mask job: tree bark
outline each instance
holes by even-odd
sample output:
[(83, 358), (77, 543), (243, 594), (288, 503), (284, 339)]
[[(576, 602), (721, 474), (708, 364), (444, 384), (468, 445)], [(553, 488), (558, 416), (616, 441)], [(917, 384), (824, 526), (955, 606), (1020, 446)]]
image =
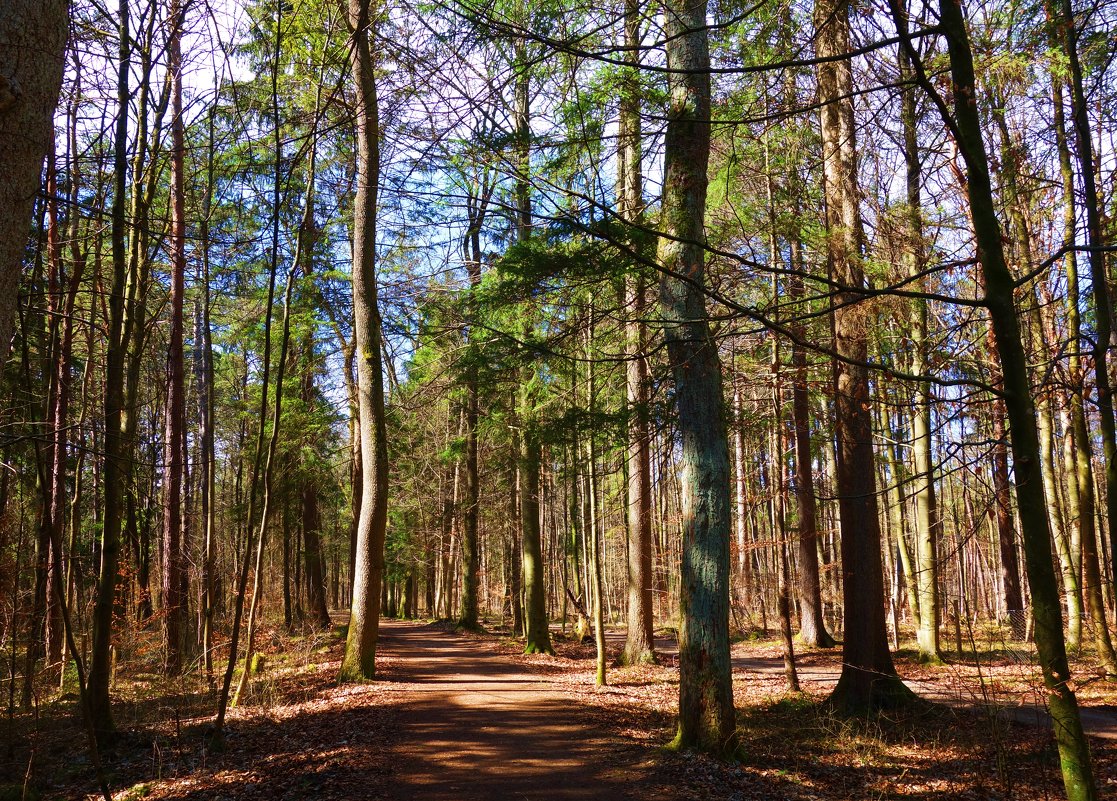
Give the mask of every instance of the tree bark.
[[(830, 648), (837, 644), (826, 628), (823, 612), (819, 571), (816, 491), (812, 458), (806, 352), (800, 343), (805, 335), (805, 326), (792, 322), (792, 327), (797, 335), (791, 344), (792, 384), (792, 414), (794, 431), (795, 487), (798, 516), (798, 533), (800, 624), (800, 636), (804, 643), (815, 647)], [(791, 271), (788, 281), (788, 294), (792, 300), (801, 300), (805, 294), (805, 288), (799, 272), (803, 267), (802, 246), (796, 235), (790, 243)]]
[[(1117, 424), (1114, 417), (1114, 402), (1109, 370), (1109, 352), (1114, 335), (1113, 312), (1105, 255), (1102, 249), (1107, 244), (1102, 230), (1101, 209), (1095, 174), (1094, 151), (1081, 63), (1078, 50), (1078, 33), (1071, 0), (1048, 0), (1052, 8), (1049, 12), (1069, 67), (1070, 79), (1072, 122), (1077, 149), (1086, 221), (1087, 245), (1087, 259), (1090, 269), (1095, 320), (1095, 330), (1092, 352), (1104, 465), (1106, 496), (1106, 517), (1109, 527), (1111, 553), (1117, 554)], [(1117, 591), (1117, 571), (1113, 571), (1113, 586)], [(1094, 621), (1096, 626), (1105, 627), (1104, 618)], [(1106, 670), (1114, 666), (1112, 659)]]
[(119, 47), (117, 85), (117, 117), (114, 133), (114, 179), (111, 223), (112, 276), (109, 300), (109, 326), (106, 360), (104, 419), (103, 503), (101, 549), (97, 589), (93, 611), (88, 694), (90, 720), (99, 740), (103, 742), (115, 733), (110, 700), (112, 634), (121, 532), (124, 487), (127, 470), (124, 432), (122, 428), (124, 399), (124, 366), (128, 336), (124, 323), (127, 270), (126, 232), (127, 225), (128, 129), (130, 50), (128, 0), (119, 0)]
[(705, 305), (704, 218), (708, 181), (711, 104), (706, 0), (669, 0), (665, 4), (665, 35), (670, 97), (664, 147), (664, 177), (657, 259), (661, 269), (660, 306), (669, 361), (674, 379), (679, 436), (681, 440), (682, 549), (679, 652), (680, 674), (679, 728), (672, 746), (722, 753), (736, 750), (737, 738), (729, 656), (729, 571), (731, 518), (729, 461), (720, 358), (710, 331)]
[[(1009, 420), (1018, 512), (1021, 523), (1035, 625), (1035, 640), (1059, 753), (1065, 788), (1069, 801), (1093, 801), (1097, 796), (1090, 756), (1074, 692), (1069, 685), (1070, 675), (1063, 634), (1058, 591), (1052, 560), (1051, 541), (1042, 482), (1039, 472), (1041, 458), (1034, 406), (1014, 296), (1015, 282), (1005, 259), (1000, 224), (996, 216), (988, 162), (977, 105), (977, 91), (972, 54), (962, 8), (953, 0), (941, 0), (939, 7), (941, 29), (947, 45), (953, 89), (953, 114), (924, 73), (918, 79), (937, 105), (944, 122), (954, 136), (966, 165), (968, 194), (976, 242), (976, 249), (985, 283), (985, 297), (1003, 373), (1005, 407)], [(910, 55), (915, 56), (895, 0), (891, 0), (894, 19)]]
[[(464, 412), (466, 431), (464, 498), (461, 513), (463, 533), (462, 542), (462, 589), (459, 625), (470, 630), (479, 628), (479, 550), (478, 531), (480, 483), (478, 457), (479, 383), (477, 367), (471, 363), (465, 378), (467, 396)], [(483, 184), (468, 200), (469, 228), (462, 244), (471, 290), (477, 290), (481, 283), (481, 264), (482, 256), (480, 236), (487, 209), (492, 186), (483, 180)], [(513, 602), (513, 610), (519, 609), (518, 603)]]
[[(935, 486), (932, 436), (933, 414), (930, 384), (924, 381), (916, 386), (912, 417), (912, 446), (914, 469), (916, 580), (915, 590), (918, 594), (920, 612), (917, 631), (917, 644), (920, 662), (940, 663), (939, 626), (940, 611), (937, 550), (941, 529)], [(901, 119), (904, 143), (903, 147), (906, 170), (906, 218), (905, 257), (908, 272), (914, 276), (924, 269), (925, 252), (920, 181), (921, 166), (917, 130), (918, 121), (915, 87), (908, 86), (903, 92), (901, 99)], [(931, 348), (928, 329), (929, 311), (927, 299), (913, 299), (910, 318), (912, 339), (912, 373), (923, 376), (929, 370), (928, 355)], [(911, 66), (905, 52), (900, 52), (900, 76), (905, 80), (910, 76)], [(920, 277), (917, 284), (924, 291), (930, 291), (926, 277)]]
[(172, 85), (171, 148), (171, 224), (169, 240), (170, 250), (171, 286), (169, 307), (170, 325), (167, 361), (167, 386), (165, 412), (162, 549), (162, 617), (164, 636), (164, 669), (170, 675), (178, 675), (186, 649), (186, 600), (181, 593), (185, 578), (182, 503), (184, 474), (185, 430), (184, 309), (185, 279), (185, 150), (182, 99), (182, 73), (181, 35), (183, 24), (183, 4), (178, 0), (172, 0), (170, 12), (171, 28), (168, 45), (168, 68)]
[(4, 210), (0, 218), (0, 362), (6, 360), (10, 346), (23, 261), (30, 231), (35, 199), (41, 187), (43, 162), (53, 137), (53, 120), (62, 83), (65, 49), (69, 28), (69, 3), (65, 0), (6, 0), (0, 15), (0, 177), (0, 209)]
[(871, 312), (863, 300), (863, 231), (859, 205), (851, 65), (843, 56), (849, 52), (849, 0), (818, 0), (815, 5), (816, 56), (832, 60), (818, 66), (818, 89), (823, 108), (821, 113), (828, 266), (840, 289), (835, 291), (833, 316), (834, 346), (838, 357), (834, 362), (834, 405), (837, 446), (836, 478), (840, 513), (844, 612), (843, 669), (830, 701), (837, 708), (854, 713), (908, 702), (913, 696), (896, 675), (888, 645), (885, 613), (880, 529), (868, 373), (864, 366), (868, 355), (867, 333)]
[[(648, 402), (647, 327), (644, 321), (646, 288), (642, 273), (637, 267), (625, 280), (625, 309), (631, 317), (626, 323), (626, 390), (629, 415), (627, 438), (627, 529), (628, 610), (626, 639), (622, 659), (627, 664), (654, 663), (651, 553), (652, 543), (650, 441)], [(639, 68), (638, 49), (640, 41), (638, 0), (625, 0), (625, 43), (630, 73), (623, 84), (620, 108), (620, 121), (618, 198), (621, 218), (639, 225), (643, 221), (642, 146), (639, 87), (635, 72)]]
[(356, 557), (350, 620), (340, 677), (344, 681), (359, 681), (374, 678), (381, 588), (384, 577), (384, 544), (387, 520), (388, 462), (380, 319), (376, 278), (376, 221), (380, 167), (379, 134), (379, 111), (372, 44), (378, 11), (369, 0), (347, 0), (347, 20), (351, 34), (350, 65), (356, 92), (355, 114), (357, 133), (357, 191), (354, 203), (353, 240), (353, 289), (354, 333), (357, 367), (362, 470), (361, 505), (357, 528)]
[(1020, 589), (1020, 582), (1015, 540), (1015, 528), (1011, 506), (1007, 440), (1005, 429), (1005, 413), (1002, 398), (994, 399), (993, 418), (993, 429), (992, 476), (998, 545), (1001, 560), (1001, 579), (1006, 608), (1014, 634), (1019, 640), (1024, 632), (1025, 611)]
[[(300, 491), (304, 553), (306, 593), (309, 614), (314, 625), (321, 629), (328, 629), (331, 624), (326, 598), (325, 581), (325, 565), (320, 534), (321, 520), (315, 476), (306, 476)], [(298, 232), (297, 252), (302, 261), (300, 269), (307, 282), (313, 279), (314, 265), (314, 251), (318, 236), (315, 220), (315, 183), (317, 176), (317, 126), (320, 101), (320, 89), (315, 101), (314, 127), (307, 168), (307, 186), (303, 213)], [(302, 399), (307, 409), (312, 409), (317, 400), (314, 351), (314, 335), (312, 330), (305, 335), (302, 346), (303, 356)]]

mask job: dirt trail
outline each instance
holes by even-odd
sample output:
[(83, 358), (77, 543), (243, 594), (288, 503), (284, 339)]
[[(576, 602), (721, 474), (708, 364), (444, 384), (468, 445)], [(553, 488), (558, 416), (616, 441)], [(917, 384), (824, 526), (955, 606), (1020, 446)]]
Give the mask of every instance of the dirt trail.
[(390, 747), (395, 798), (427, 801), (488, 799), (611, 799), (655, 797), (648, 776), (651, 763), (648, 751), (595, 728), (590, 717), (559, 692), (549, 690), (545, 678), (534, 675), (480, 641), (430, 626), (394, 621), (381, 621), (380, 649), (392, 659), (391, 681), (406, 684)]

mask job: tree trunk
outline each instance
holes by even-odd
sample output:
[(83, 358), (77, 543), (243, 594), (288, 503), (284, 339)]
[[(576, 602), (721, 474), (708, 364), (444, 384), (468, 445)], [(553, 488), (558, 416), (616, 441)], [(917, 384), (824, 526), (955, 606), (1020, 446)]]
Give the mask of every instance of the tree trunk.
[[(525, 600), (525, 653), (553, 653), (549, 632), (541, 548), (540, 503), (540, 473), (543, 450), (536, 407), (535, 366), (524, 367), (519, 394), (517, 417), (520, 426), (518, 468), (519, 475), (523, 573)], [(514, 110), (517, 169), (515, 192), (517, 219), (517, 242), (526, 242), (530, 235), (531, 219), (531, 205), (529, 176), (531, 139), (530, 120), (530, 83), (527, 58), (521, 42), (517, 45)]]
[(828, 266), (839, 288), (834, 294), (834, 397), (837, 444), (836, 474), (840, 513), (844, 611), (843, 660), (841, 676), (830, 700), (836, 708), (856, 712), (902, 704), (914, 697), (896, 675), (888, 645), (885, 615), (880, 526), (876, 490), (876, 475), (867, 362), (870, 307), (858, 302), (863, 299), (863, 237), (856, 167), (856, 142), (850, 60), (841, 58), (849, 52), (849, 6), (847, 0), (818, 0), (815, 5), (816, 56), (833, 60), (818, 65), (818, 90), (823, 107), (821, 114), (826, 211)]
[[(312, 623), (320, 629), (328, 629), (331, 624), (326, 598), (325, 579), (325, 566), (320, 535), (321, 525), (316, 478), (309, 476), (304, 478), (300, 493), (305, 570), (306, 596)], [(316, 95), (314, 125), (307, 169), (307, 187), (303, 213), (298, 232), (297, 251), (302, 260), (301, 271), (307, 280), (312, 280), (314, 269), (314, 249), (318, 239), (315, 221), (315, 189), (317, 158), (317, 127), (320, 99), (320, 89)], [(302, 400), (309, 410), (317, 401), (315, 381), (314, 336), (312, 331), (307, 333), (303, 343), (304, 361), (302, 384)]]
[[(819, 572), (816, 493), (810, 436), (810, 420), (806, 354), (805, 349), (800, 343), (805, 335), (805, 326), (793, 322), (794, 339), (791, 346), (792, 382), (792, 413), (794, 430), (795, 486), (798, 514), (798, 533), (800, 624), (800, 636), (805, 644), (816, 647), (829, 648), (837, 644), (826, 629), (823, 613)], [(801, 300), (806, 293), (800, 271), (803, 267), (802, 246), (797, 235), (790, 242), (791, 272), (788, 281), (788, 294), (792, 300)]]
[(216, 475), (217, 470), (213, 416), (214, 400), (213, 351), (210, 330), (210, 295), (209, 228), (214, 180), (214, 119), (211, 113), (209, 123), (210, 141), (205, 203), (200, 229), (200, 243), (202, 262), (202, 293), (196, 304), (195, 347), (195, 371), (198, 399), (197, 419), (200, 444), (200, 501), (203, 531), (203, 546), (200, 577), (199, 616), (200, 643), (207, 681), (213, 685), (213, 654), (214, 596), (217, 505), (215, 501)]
[(1019, 571), (1015, 541), (1015, 529), (1011, 506), (1007, 440), (1005, 432), (1005, 416), (1003, 399), (994, 399), (993, 416), (993, 435), (992, 472), (995, 514), (999, 552), (1001, 559), (1001, 577), (1006, 609), (1014, 635), (1020, 640), (1024, 632), (1025, 612), (1020, 587)]
[[(916, 578), (915, 591), (918, 595), (920, 612), (917, 633), (917, 645), (920, 662), (940, 663), (939, 626), (940, 611), (937, 550), (941, 527), (935, 489), (932, 436), (933, 424), (932, 400), (929, 382), (921, 381), (916, 387), (912, 415), (912, 444), (914, 471)], [(920, 179), (921, 167), (917, 130), (918, 123), (915, 88), (910, 86), (903, 91), (901, 99), (901, 120), (903, 131), (906, 172), (906, 216), (905, 258), (908, 273), (916, 277), (925, 267), (925, 253)], [(927, 299), (918, 298), (911, 301), (912, 373), (920, 377), (929, 371), (928, 355), (931, 349), (928, 330), (929, 312)], [(900, 52), (900, 77), (905, 80), (910, 76), (911, 66), (905, 54)], [(921, 291), (929, 291), (927, 277), (916, 279)]]
[[(1094, 151), (1078, 44), (1079, 34), (1070, 0), (1063, 0), (1055, 7), (1056, 0), (1050, 0), (1049, 16), (1053, 19), (1070, 72), (1071, 108), (1083, 194), (1087, 233), (1087, 258), (1090, 268), (1095, 320), (1095, 331), (1092, 351), (1104, 465), (1107, 504), (1106, 517), (1109, 527), (1111, 553), (1117, 554), (1117, 424), (1114, 417), (1114, 403), (1108, 363), (1110, 349), (1114, 335), (1112, 303), (1109, 290), (1109, 282), (1103, 249), (1107, 244), (1102, 230), (1101, 209), (1095, 175)], [(1112, 584), (1117, 589), (1117, 571), (1113, 571)], [(1097, 627), (1105, 627), (1104, 618), (1094, 621)], [(1114, 666), (1111, 659), (1106, 670)]]
[(736, 750), (737, 738), (729, 656), (729, 568), (731, 524), (729, 459), (720, 361), (705, 309), (704, 219), (708, 181), (711, 105), (706, 0), (669, 0), (665, 4), (665, 34), (670, 100), (664, 146), (664, 177), (657, 259), (663, 272), (660, 284), (660, 305), (669, 360), (674, 378), (679, 436), (681, 440), (682, 546), (679, 653), (680, 671), (679, 727), (673, 746), (722, 753)]
[(124, 326), (127, 270), (126, 232), (127, 226), (128, 130), (130, 47), (128, 0), (119, 0), (119, 55), (117, 79), (118, 114), (114, 134), (114, 180), (111, 222), (112, 276), (109, 300), (109, 325), (106, 358), (104, 421), (103, 503), (101, 547), (97, 589), (92, 617), (92, 631), (88, 685), (88, 700), (90, 720), (99, 740), (104, 741), (115, 733), (110, 701), (112, 633), (122, 521), (123, 499), (128, 457), (123, 429), (124, 371), (128, 334)]
[(184, 304), (185, 284), (185, 150), (182, 99), (182, 67), (181, 38), (184, 19), (183, 7), (179, 0), (172, 0), (170, 12), (171, 28), (168, 45), (168, 68), (172, 82), (171, 157), (171, 224), (169, 240), (170, 250), (171, 284), (169, 309), (170, 323), (167, 363), (167, 386), (165, 412), (162, 548), (162, 617), (164, 637), (164, 669), (168, 675), (177, 675), (181, 670), (187, 645), (186, 600), (181, 593), (186, 571), (183, 537), (183, 499), (185, 436)]
[(379, 176), (379, 111), (372, 44), (378, 10), (373, 8), (370, 0), (348, 0), (347, 20), (351, 34), (351, 71), (356, 90), (357, 166), (357, 192), (354, 204), (353, 239), (353, 287), (354, 333), (357, 365), (362, 468), (362, 497), (357, 529), (356, 560), (350, 620), (340, 678), (343, 682), (373, 679), (378, 632), (380, 591), (384, 576), (384, 544), (387, 520), (388, 462), (380, 320), (376, 281), (376, 222)]
[(544, 567), (542, 562), (540, 520), (540, 485), (539, 474), (541, 466), (542, 447), (537, 429), (530, 425), (524, 428), (521, 437), (519, 466), (521, 527), (523, 548), (522, 556), (525, 597), (525, 644), (524, 653), (553, 653), (550, 637), (544, 590)]
[[(652, 543), (650, 443), (648, 400), (647, 329), (645, 321), (645, 282), (638, 267), (625, 280), (625, 309), (631, 317), (626, 324), (626, 388), (629, 417), (627, 437), (627, 520), (628, 618), (623, 660), (626, 664), (654, 663), (651, 555)], [(640, 40), (638, 0), (625, 0), (625, 43), (632, 72), (623, 85), (620, 112), (618, 197), (622, 218), (638, 225), (643, 219), (642, 174), (642, 139), (639, 88), (634, 72), (639, 67), (638, 51)]]
[(0, 19), (0, 177), (0, 207), (3, 211), (0, 226), (0, 362), (6, 361), (10, 346), (23, 259), (30, 232), (35, 199), (41, 186), (43, 162), (52, 141), (54, 115), (62, 82), (65, 48), (69, 31), (69, 3), (65, 0), (6, 0)]
[[(1014, 298), (1015, 282), (1004, 258), (1000, 225), (996, 216), (987, 157), (976, 102), (977, 95), (973, 61), (962, 8), (952, 0), (940, 0), (939, 9), (942, 32), (947, 45), (954, 91), (953, 116), (924, 74), (919, 79), (937, 103), (944, 122), (951, 129), (967, 167), (967, 188), (979, 260), (986, 288), (985, 303), (989, 311), (1003, 373), (1005, 407), (1009, 419), (1017, 502), (1022, 529), (1035, 626), (1035, 640), (1059, 753), (1065, 788), (1069, 801), (1093, 801), (1097, 796), (1090, 756), (1074, 692), (1069, 685), (1070, 675), (1063, 635), (1043, 487), (1039, 471), (1041, 456), (1036, 428), (1036, 416)], [(902, 35), (907, 32), (893, 0), (893, 16)], [(913, 54), (910, 38), (903, 45)]]
[[(588, 469), (587, 478), (589, 520), (587, 534), (588, 551), (591, 562), (591, 584), (593, 595), (592, 609), (596, 656), (595, 686), (607, 685), (606, 658), (606, 642), (604, 628), (604, 593), (602, 542), (603, 537), (599, 536), (599, 525), (602, 515), (598, 502), (598, 478), (595, 433), (592, 427), (586, 435)], [(596, 330), (594, 305), (591, 301), (589, 326), (586, 335), (586, 361), (588, 396), (587, 410), (592, 420), (597, 410), (597, 397), (593, 347)]]
[[(463, 533), (462, 552), (462, 590), (459, 626), (472, 630), (479, 628), (479, 550), (478, 531), (480, 480), (479, 473), (477, 428), (479, 420), (479, 381), (476, 367), (471, 364), (465, 378), (467, 398), (464, 412), (466, 431), (464, 498), (461, 513)], [(488, 198), (483, 191), (469, 201), (470, 228), (463, 243), (471, 289), (476, 290), (481, 284), (481, 257), (480, 231), (485, 217)]]

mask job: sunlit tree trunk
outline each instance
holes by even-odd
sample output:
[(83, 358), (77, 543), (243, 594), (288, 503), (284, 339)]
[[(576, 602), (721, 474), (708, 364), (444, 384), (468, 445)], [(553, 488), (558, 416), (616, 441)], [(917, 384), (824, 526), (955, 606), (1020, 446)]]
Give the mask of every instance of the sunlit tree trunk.
[[(540, 475), (543, 447), (537, 409), (535, 367), (524, 367), (517, 402), (517, 421), (520, 426), (518, 463), (523, 576), (525, 599), (525, 653), (553, 653), (549, 632), (545, 590), (545, 570), (542, 561), (540, 516)], [(526, 242), (530, 236), (532, 217), (529, 176), (531, 151), (530, 108), (530, 78), (524, 44), (517, 44), (514, 112), (517, 171), (515, 186), (517, 242)]]
[[(985, 285), (985, 297), (1003, 373), (1005, 407), (1009, 421), (1018, 513), (1021, 523), (1035, 625), (1035, 641), (1060, 759), (1065, 788), (1069, 801), (1093, 801), (1097, 796), (1088, 744), (1085, 736), (1075, 695), (1069, 684), (1070, 674), (1063, 636), (1058, 589), (1054, 572), (1042, 480), (1039, 472), (1041, 459), (1035, 411), (1014, 296), (1015, 281), (1005, 259), (1000, 224), (996, 216), (988, 162), (977, 105), (977, 91), (972, 54), (962, 8), (955, 0), (940, 0), (939, 9), (941, 30), (947, 45), (953, 88), (953, 107), (949, 109), (925, 74), (919, 74), (920, 83), (937, 105), (944, 123), (950, 128), (967, 168), (966, 184), (978, 258)], [(896, 0), (891, 0), (894, 21), (903, 36), (907, 31)], [(902, 43), (912, 57), (916, 54), (909, 38)]]
[[(652, 541), (650, 443), (648, 402), (647, 327), (644, 321), (646, 284), (638, 267), (625, 281), (625, 309), (630, 318), (626, 323), (626, 391), (630, 414), (627, 435), (627, 520), (628, 616), (623, 660), (627, 665), (654, 661), (651, 555)], [(638, 50), (640, 40), (639, 5), (637, 0), (625, 0), (625, 44), (630, 71), (623, 85), (620, 107), (618, 198), (621, 217), (637, 225), (643, 221), (642, 150), (639, 85), (634, 71), (639, 67)]]
[[(904, 703), (913, 696), (896, 675), (888, 645), (885, 616), (880, 527), (876, 490), (875, 459), (867, 367), (869, 307), (860, 302), (864, 285), (862, 220), (860, 214), (851, 62), (844, 59), (822, 62), (817, 69), (821, 114), (828, 267), (840, 288), (835, 291), (833, 317), (834, 347), (838, 357), (834, 362), (834, 408), (837, 439), (836, 478), (840, 512), (844, 612), (843, 659), (841, 675), (830, 700), (838, 709), (861, 711)], [(815, 5), (816, 55), (822, 59), (839, 59), (850, 50), (848, 0), (819, 0)]]
[[(792, 414), (794, 431), (795, 487), (798, 516), (798, 529), (800, 636), (804, 643), (817, 647), (833, 647), (836, 643), (826, 628), (823, 613), (819, 570), (816, 490), (812, 457), (806, 353), (802, 343), (805, 333), (805, 326), (792, 322), (792, 329), (796, 335), (791, 345), (792, 385)], [(799, 271), (803, 268), (802, 246), (797, 235), (790, 241), (791, 273), (788, 280), (789, 298), (801, 300), (805, 295), (805, 287)]]
[(720, 361), (705, 309), (704, 219), (708, 181), (711, 105), (706, 0), (669, 0), (665, 4), (665, 37), (670, 99), (664, 145), (664, 172), (657, 260), (663, 273), (660, 284), (660, 311), (674, 383), (681, 453), (682, 561), (680, 580), (680, 621), (679, 644), (680, 690), (678, 731), (673, 745), (722, 753), (736, 748), (736, 734), (729, 655), (729, 570), (731, 523), (729, 458)]
[[(915, 402), (912, 414), (912, 448), (915, 473), (914, 490), (915, 508), (916, 592), (919, 598), (917, 641), (920, 660), (933, 663), (942, 662), (939, 644), (938, 544), (941, 527), (935, 489), (932, 440), (933, 416), (929, 382), (920, 382), (915, 390)], [(900, 98), (906, 172), (906, 232), (905, 253), (908, 273), (914, 276), (924, 269), (925, 252), (920, 184), (921, 163), (917, 133), (917, 115), (915, 87), (907, 87)], [(911, 324), (912, 340), (912, 373), (923, 376), (929, 369), (928, 356), (930, 350), (928, 301), (920, 298), (912, 301)], [(907, 79), (911, 68), (905, 55), (901, 53), (901, 77)], [(917, 283), (921, 290), (928, 291), (927, 280), (923, 276)]]
[[(1095, 173), (1094, 147), (1087, 105), (1087, 99), (1078, 45), (1080, 35), (1074, 19), (1074, 10), (1070, 0), (1049, 0), (1049, 17), (1053, 21), (1054, 35), (1067, 60), (1072, 118), (1086, 222), (1087, 258), (1090, 269), (1095, 329), (1092, 351), (1106, 489), (1106, 516), (1109, 528), (1111, 554), (1117, 554), (1117, 422), (1114, 417), (1114, 402), (1109, 370), (1109, 353), (1114, 335), (1112, 301), (1110, 295), (1110, 277), (1107, 272), (1105, 255), (1102, 249), (1107, 245), (1102, 228), (1101, 208)], [(1094, 621), (1097, 627), (1104, 627), (1104, 607), (1091, 598), (1091, 613), (1103, 615)], [(1111, 658), (1106, 667), (1108, 672), (1116, 666)], [(1117, 588), (1117, 569), (1111, 579)]]
[[(587, 475), (588, 503), (588, 529), (587, 548), (591, 566), (590, 574), (593, 597), (592, 609), (596, 655), (596, 686), (607, 685), (606, 656), (606, 644), (604, 626), (603, 538), (600, 534), (602, 519), (602, 511), (598, 502), (599, 482), (595, 431), (591, 428), (586, 434), (588, 471)], [(595, 307), (591, 301), (589, 312), (590, 320), (586, 336), (586, 363), (589, 415), (593, 416), (597, 410), (596, 372), (594, 368), (594, 340), (596, 333)]]
[(369, 0), (347, 0), (347, 20), (351, 34), (350, 65), (356, 92), (355, 114), (357, 134), (357, 191), (354, 203), (353, 239), (353, 288), (354, 332), (357, 366), (362, 468), (361, 506), (357, 531), (356, 558), (350, 619), (340, 678), (351, 682), (374, 677), (381, 588), (384, 577), (384, 543), (387, 520), (388, 462), (380, 319), (376, 278), (376, 232), (377, 192), (380, 172), (379, 131), (379, 110), (372, 45), (378, 11)]

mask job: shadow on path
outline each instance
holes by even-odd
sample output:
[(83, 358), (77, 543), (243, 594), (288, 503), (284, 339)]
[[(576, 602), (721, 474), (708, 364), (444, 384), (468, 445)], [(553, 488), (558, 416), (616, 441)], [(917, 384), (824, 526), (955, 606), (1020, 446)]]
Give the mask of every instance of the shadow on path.
[(392, 681), (406, 682), (408, 698), (390, 747), (396, 798), (429, 801), (487, 799), (588, 799), (655, 798), (658, 794), (650, 778), (651, 755), (647, 750), (600, 731), (569, 698), (548, 688), (546, 682), (480, 642), (433, 627), (387, 621), (381, 628), (381, 646), (393, 661)]

